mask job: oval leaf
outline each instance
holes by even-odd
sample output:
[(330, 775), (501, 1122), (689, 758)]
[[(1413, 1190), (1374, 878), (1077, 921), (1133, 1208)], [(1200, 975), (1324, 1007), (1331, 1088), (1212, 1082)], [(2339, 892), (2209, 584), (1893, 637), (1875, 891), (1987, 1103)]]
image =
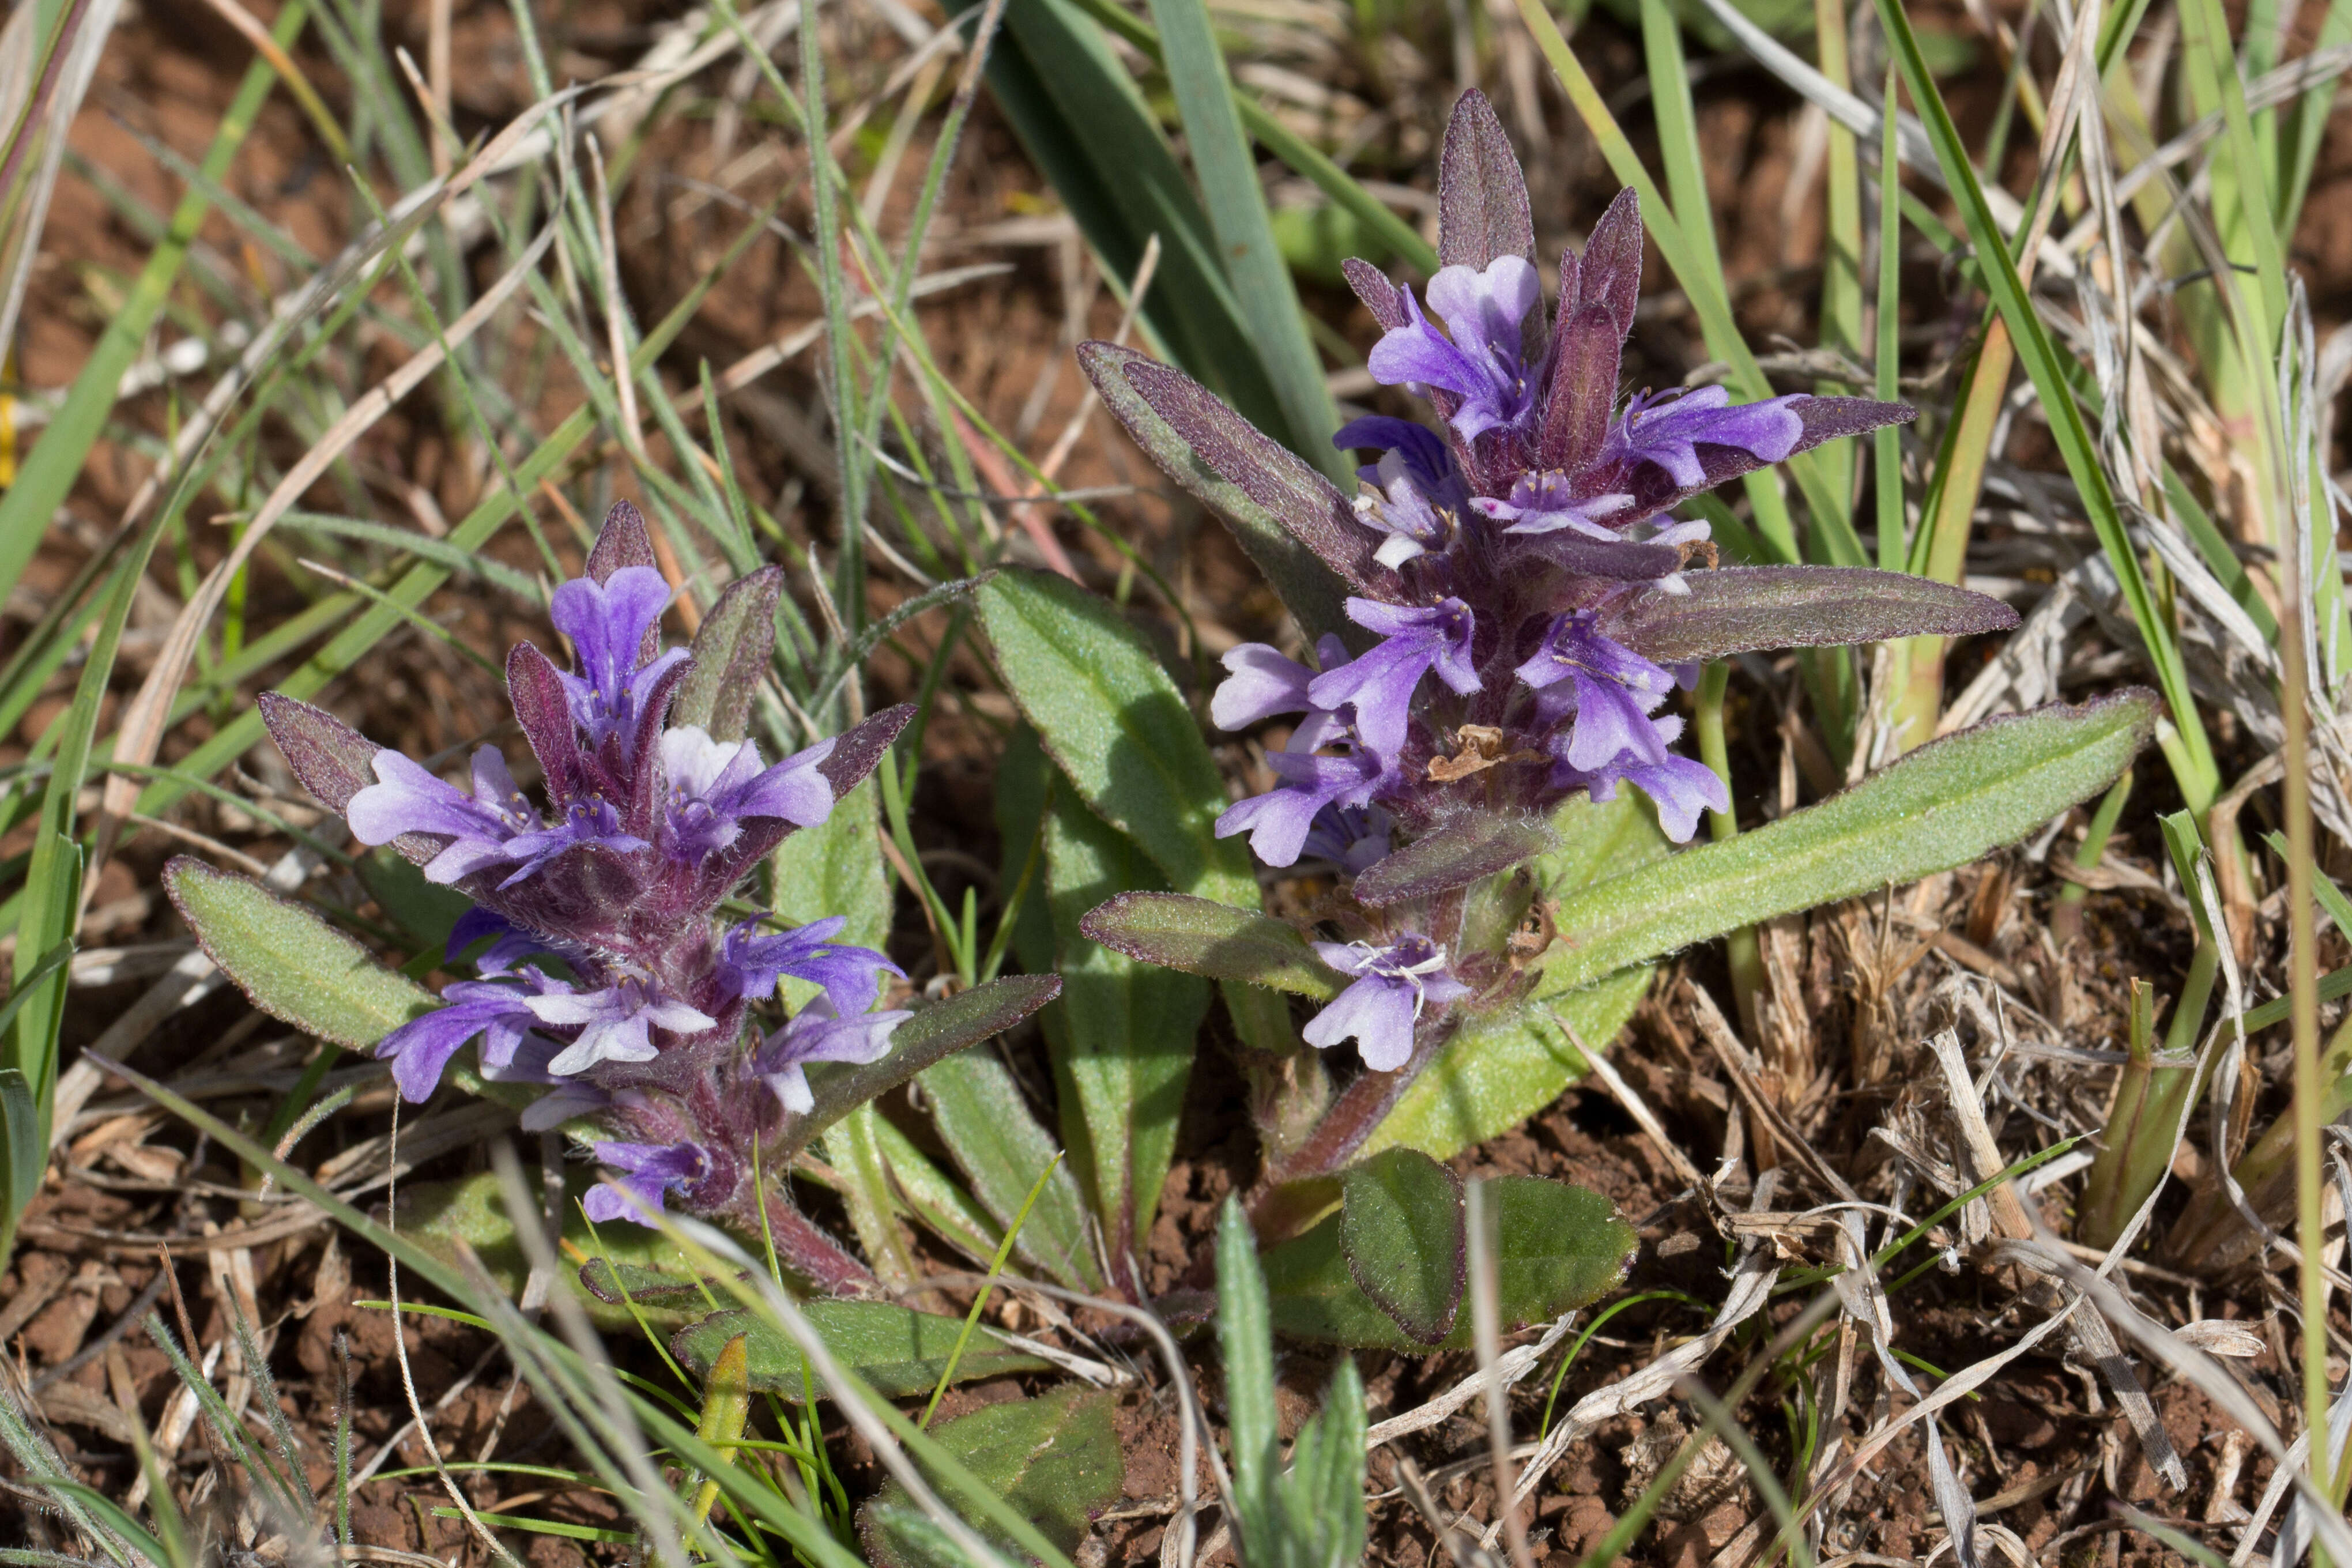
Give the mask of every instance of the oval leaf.
[(1349, 1169), (1343, 1175), (1340, 1244), (1350, 1278), (1413, 1341), (1431, 1347), (1441, 1343), (1454, 1326), (1466, 1279), (1466, 1238), (1462, 1183), (1454, 1173), (1419, 1152), (1396, 1148)]
[(1454, 108), (1442, 143), (1439, 182), (1439, 254), (1443, 264), (1482, 269), (1499, 256), (1515, 255), (1534, 262), (1535, 246), (1529, 198), (1522, 171), (1502, 123), (1486, 98), (1475, 89), (1463, 92)]
[[(1054, 1545), (1065, 1552), (1075, 1552), (1095, 1515), (1118, 1499), (1124, 1484), (1124, 1466), (1114, 1422), (1115, 1399), (1108, 1394), (1072, 1384), (1043, 1396), (983, 1406), (932, 1430), (932, 1438)], [(929, 1568), (933, 1564), (963, 1564), (962, 1557), (940, 1555), (928, 1549), (928, 1537), (899, 1523), (913, 1505), (903, 1486), (893, 1480), (861, 1515), (860, 1534), (869, 1559), (880, 1568)], [(962, 1510), (968, 1521), (1015, 1559), (1022, 1556), (1017, 1544), (974, 1510)]]
[[(964, 1325), (960, 1319), (919, 1312), (887, 1302), (830, 1300), (805, 1302), (800, 1310), (838, 1363), (887, 1398), (928, 1394), (938, 1384)], [(830, 1394), (788, 1334), (760, 1314), (738, 1308), (713, 1314), (676, 1332), (671, 1341), (672, 1353), (698, 1374), (707, 1374), (730, 1340), (744, 1337), (749, 1386), (797, 1403), (804, 1397), (804, 1374), (823, 1396)], [(1045, 1361), (1011, 1349), (987, 1329), (975, 1326), (955, 1367), (955, 1382), (1048, 1369)]]
[(1225, 804), (1223, 786), (1192, 712), (1155, 656), (1109, 603), (1057, 576), (1007, 570), (990, 580), (976, 596), (999, 670), (1055, 761), (1097, 813), (1136, 840), (1178, 889), (1255, 910), (1262, 900), (1250, 860), (1238, 839), (1218, 840), (1213, 826)]
[(1554, 914), (1559, 939), (1544, 959), (1539, 991), (1581, 987), (1617, 971), (1735, 929), (1947, 870), (2027, 836), (2069, 807), (2105, 790), (2146, 743), (2157, 716), (2158, 700), (2142, 688), (2077, 707), (2058, 706), (1998, 718), (1916, 750), (1852, 789), (1757, 830), (1680, 854), (1641, 871), (1594, 886), (1564, 902)]
[[(1636, 1236), (1606, 1198), (1587, 1189), (1538, 1178), (1502, 1178), (1486, 1184), (1487, 1198), (1496, 1215), (1500, 1321), (1504, 1331), (1550, 1320), (1601, 1298), (1620, 1285), (1635, 1250)], [(1341, 1240), (1342, 1215), (1333, 1215), (1299, 1237), (1267, 1249), (1261, 1255), (1276, 1329), (1297, 1339), (1422, 1353), (1469, 1347), (1473, 1331), (1468, 1313), (1459, 1314), (1452, 1330), (1436, 1347), (1413, 1341), (1360, 1288), (1349, 1271)]]
[(383, 966), (362, 946), (301, 906), (284, 900), (254, 879), (182, 856), (166, 865), (163, 881), (169, 895), (208, 956), (239, 985), (257, 1008), (317, 1037), (352, 1049), (372, 1049), (388, 1032), (438, 1006), (436, 999), (415, 982)]
[(1548, 824), (1533, 816), (1508, 816), (1474, 809), (1458, 816), (1432, 833), (1368, 868), (1354, 882), (1357, 900), (1375, 907), (1433, 896), (1512, 868), (1550, 851), (1558, 841)]
[(1125, 955), (1154, 964), (1222, 980), (1241, 981), (1326, 1001), (1335, 995), (1346, 982), (1317, 956), (1303, 936), (1284, 921), (1183, 894), (1142, 891), (1119, 894), (1098, 906), (1080, 921), (1079, 931), (1091, 940)]
[(2013, 628), (2020, 619), (2011, 607), (1987, 595), (1911, 574), (1857, 567), (1770, 564), (1689, 573), (1685, 595), (1653, 589), (1625, 595), (1603, 613), (1599, 626), (1603, 634), (1664, 665), (1712, 658), (1750, 649), (1858, 644), (1918, 635), (1963, 636)]

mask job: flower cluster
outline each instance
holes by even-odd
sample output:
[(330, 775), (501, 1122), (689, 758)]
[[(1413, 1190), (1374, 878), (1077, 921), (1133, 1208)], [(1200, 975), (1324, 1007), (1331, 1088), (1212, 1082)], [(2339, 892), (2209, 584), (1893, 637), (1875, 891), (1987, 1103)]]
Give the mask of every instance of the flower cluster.
[[(1513, 995), (1512, 936), (1533, 911), (1522, 850), (1497, 859), (1496, 845), (1543, 843), (1553, 809), (1576, 794), (1608, 802), (1626, 784), (1648, 797), (1667, 837), (1686, 843), (1704, 808), (1729, 809), (1724, 781), (1675, 748), (1685, 724), (1667, 704), (1706, 659), (1747, 648), (1820, 645), (2005, 625), (2006, 608), (1970, 594), (1858, 568), (1720, 568), (1706, 522), (1673, 515), (1697, 494), (1831, 440), (1913, 417), (1906, 405), (1801, 394), (1735, 405), (1721, 386), (1619, 397), (1620, 361), (1634, 319), (1644, 238), (1634, 192), (1622, 192), (1578, 253), (1561, 256), (1557, 302), (1546, 310), (1524, 184), (1493, 110), (1475, 92), (1459, 104), (1442, 154), (1439, 270), (1420, 297), (1361, 261), (1347, 263), (1349, 279), (1384, 332), (1368, 359), (1374, 378), (1428, 399), (1435, 426), (1380, 415), (1348, 423), (1334, 444), (1369, 456), (1348, 499), (1181, 374), (1107, 344), (1080, 351), (1108, 402), (1179, 481), (1230, 511), (1236, 492), (1314, 554), (1344, 615), (1318, 626), (1311, 666), (1263, 643), (1231, 649), (1210, 717), (1228, 731), (1284, 719), (1288, 737), (1266, 755), (1274, 786), (1223, 813), (1219, 836), (1244, 835), (1267, 867), (1324, 862), (1354, 894), (1316, 906), (1350, 941), (1318, 947), (1348, 984), (1305, 1031), (1317, 1047), (1353, 1038), (1367, 1067), (1401, 1068), (1441, 1037), (1446, 1012)], [(1244, 530), (1272, 570), (1299, 571)], [(1192, 461), (1171, 460), (1171, 436)]]
[[(391, 1032), (377, 1047), (407, 1100), (427, 1099), (461, 1047), (476, 1041), (484, 1079), (551, 1086), (521, 1113), (527, 1130), (587, 1119), (607, 1135), (592, 1151), (620, 1180), (586, 1194), (590, 1218), (646, 1220), (673, 1197), (694, 1213), (752, 1217), (761, 1213), (750, 1152), (814, 1107), (806, 1064), (879, 1060), (906, 1012), (872, 1011), (895, 964), (880, 952), (836, 941), (840, 917), (776, 931), (761, 918), (720, 924), (717, 911), (790, 832), (820, 824), (878, 759), (910, 715), (898, 708), (773, 763), (740, 733), (750, 692), (725, 690), (730, 671), (763, 669), (779, 581), (772, 568), (734, 584), (753, 610), (705, 624), (756, 627), (751, 649), (663, 649), (658, 622), (671, 596), (636, 510), (624, 502), (609, 515), (584, 576), (555, 590), (551, 616), (576, 653), (568, 671), (528, 642), (513, 647), (506, 668), (516, 719), (545, 782), (545, 812), (524, 793), (497, 747), (476, 750), (463, 788), (395, 751), (376, 747), (324, 712), (273, 692), (261, 704), (271, 733), (307, 787), (343, 813), (362, 844), (392, 847), (476, 902), (449, 936), (448, 961), (468, 955), (479, 978), (448, 984), (439, 1007)], [(816, 996), (772, 1033), (750, 1028), (751, 1010), (791, 978), (818, 987)], [(700, 722), (669, 722), (701, 665), (691, 703)]]

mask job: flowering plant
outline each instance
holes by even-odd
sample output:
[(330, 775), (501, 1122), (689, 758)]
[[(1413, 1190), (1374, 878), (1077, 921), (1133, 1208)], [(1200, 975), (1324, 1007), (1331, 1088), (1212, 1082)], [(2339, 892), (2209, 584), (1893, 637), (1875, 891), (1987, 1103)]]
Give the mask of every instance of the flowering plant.
[[(1675, 517), (1674, 509), (1721, 483), (1827, 442), (1913, 417), (1904, 405), (1799, 394), (1735, 405), (1721, 387), (1619, 397), (1620, 356), (1633, 324), (1644, 237), (1633, 192), (1622, 193), (1579, 253), (1563, 254), (1555, 308), (1542, 300), (1524, 181), (1494, 110), (1474, 91), (1458, 104), (1441, 157), (1439, 270), (1422, 297), (1355, 260), (1346, 273), (1384, 333), (1369, 357), (1374, 377), (1427, 398), (1439, 427), (1381, 415), (1355, 419), (1334, 440), (1372, 456), (1349, 499), (1181, 373), (1108, 343), (1080, 350), (1105, 402), (1170, 475), (1222, 512), (1276, 583), (1312, 640), (1311, 662), (1261, 643), (1231, 649), (1209, 716), (1227, 731), (1281, 719), (1290, 731), (1264, 755), (1273, 787), (1230, 805), (1217, 834), (1246, 837), (1265, 867), (1331, 879), (1335, 890), (1308, 898), (1304, 943), (1276, 922), (1163, 893), (1123, 894), (1094, 910), (1085, 929), (1107, 946), (1145, 961), (1302, 993), (1320, 1003), (1302, 1037), (1322, 1050), (1352, 1041), (1366, 1072), (1276, 1162), (1275, 1183), (1338, 1170), (1467, 1018), (1521, 1007), (1570, 946), (1603, 952), (1612, 944), (1561, 938), (1528, 864), (1558, 846), (1553, 814), (1573, 796), (1608, 802), (1626, 784), (1647, 798), (1666, 837), (1686, 843), (1703, 809), (1729, 810), (1726, 782), (1675, 748), (1685, 723), (1667, 705), (1706, 661), (1738, 652), (2002, 630), (2017, 620), (1998, 600), (1917, 577), (1857, 568), (1721, 565), (1706, 521)], [(1698, 913), (1680, 940), (1722, 931)]]
[[(771, 567), (732, 584), (704, 622), (693, 649), (663, 649), (658, 622), (671, 597), (635, 508), (615, 505), (580, 577), (554, 591), (551, 616), (576, 650), (569, 671), (527, 641), (513, 647), (506, 668), (516, 719), (543, 777), (550, 815), (533, 805), (494, 745), (475, 751), (463, 789), (394, 750), (378, 747), (325, 711), (275, 692), (260, 699), (267, 726), (304, 786), (344, 816), (361, 843), (392, 848), (474, 901), (448, 937), (447, 960), (469, 953), (476, 973), (375, 1044), (406, 1100), (427, 1100), (461, 1048), (477, 1041), (482, 1079), (546, 1088), (520, 1116), (525, 1129), (571, 1128), (614, 1179), (584, 1195), (590, 1219), (647, 1222), (670, 1205), (772, 1234), (781, 1255), (816, 1284), (841, 1292), (870, 1282), (866, 1268), (785, 1202), (780, 1173), (823, 1122), (1045, 1004), (1056, 989), (1050, 978), (1023, 977), (975, 989), (924, 1014), (875, 1007), (898, 966), (880, 952), (838, 941), (840, 916), (779, 930), (751, 911), (721, 921), (721, 910), (790, 833), (820, 824), (878, 763), (914, 711), (901, 704), (772, 763), (745, 734), (752, 693), (771, 660), (781, 573)], [(815, 989), (795, 1014), (769, 1028), (757, 1015), (792, 980)], [(218, 926), (191, 920), (234, 973), (238, 968)], [(817, 1064), (840, 1064), (824, 1084), (811, 1080)]]

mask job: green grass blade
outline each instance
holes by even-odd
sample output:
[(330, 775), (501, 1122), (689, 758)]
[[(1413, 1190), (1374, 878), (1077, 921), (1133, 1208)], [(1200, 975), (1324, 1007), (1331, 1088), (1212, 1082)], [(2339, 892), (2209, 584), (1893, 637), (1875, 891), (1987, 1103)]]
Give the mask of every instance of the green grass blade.
[[(117, 310), (73, 384), (67, 398), (0, 503), (0, 582), (16, 582), (78, 477), (113, 406), (123, 373), (138, 356), (163, 310), (210, 205), (200, 193), (190, 192), (176, 209), (169, 233), (151, 255), (123, 306)], [(215, 180), (225, 176), (278, 74), (266, 60), (257, 60), (246, 72), (202, 166)], [(287, 0), (271, 33), (282, 47), (298, 37), (308, 14), (308, 0)]]
[(2010, 331), (2084, 506), (2117, 578), (2180, 739), (2179, 787), (2200, 818), (2210, 809), (2219, 788), (2219, 774), (2170, 621), (2149, 588), (2094, 440), (2059, 356), (2012, 260), (1951, 116), (1932, 78), (1907, 15), (1891, 0), (1877, 0), (1894, 58), (1927, 131), (1944, 174), (1960, 210), (1981, 274)]
[(1192, 163), (1231, 285), (1292, 432), (1290, 444), (1339, 482), (1352, 477), (1352, 458), (1330, 447), (1329, 437), (1339, 423), (1304, 322), (1294, 282), (1275, 238), (1258, 174), (1234, 101), (1235, 93), (1213, 30), (1205, 0), (1150, 0)]

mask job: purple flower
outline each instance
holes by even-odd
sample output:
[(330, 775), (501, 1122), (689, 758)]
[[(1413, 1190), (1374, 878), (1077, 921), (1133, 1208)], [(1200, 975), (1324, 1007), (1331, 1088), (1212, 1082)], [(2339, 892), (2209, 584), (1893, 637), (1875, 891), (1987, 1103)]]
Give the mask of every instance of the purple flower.
[(650, 978), (623, 973), (611, 985), (596, 990), (550, 989), (528, 1001), (529, 1009), (541, 1022), (555, 1027), (582, 1026), (580, 1037), (547, 1064), (546, 1071), (562, 1078), (584, 1072), (601, 1061), (640, 1062), (653, 1059), (658, 1053), (649, 1036), (656, 1027), (686, 1035), (712, 1027), (716, 1020), (682, 1001), (664, 995)]
[(1446, 973), (1446, 953), (1425, 936), (1408, 931), (1386, 944), (1316, 942), (1316, 952), (1332, 967), (1359, 977), (1305, 1026), (1302, 1038), (1318, 1048), (1328, 1048), (1354, 1037), (1367, 1068), (1391, 1072), (1404, 1066), (1412, 1056), (1416, 1024), (1425, 1004), (1445, 1005), (1469, 994), (1471, 989)]
[(653, 1225), (652, 1216), (666, 1212), (664, 1201), (667, 1193), (686, 1191), (708, 1178), (713, 1166), (709, 1152), (692, 1142), (676, 1143), (599, 1142), (592, 1145), (592, 1156), (621, 1175), (617, 1185), (602, 1183), (583, 1196), (583, 1209), (588, 1219), (598, 1224), (622, 1219), (643, 1225)]
[(537, 1020), (530, 1008), (530, 997), (512, 984), (483, 982), (455, 982), (444, 988), (442, 1006), (391, 1031), (377, 1046), (374, 1055), (392, 1063), (392, 1073), (404, 1099), (415, 1104), (429, 1099), (450, 1059), (467, 1041), (487, 1035), (481, 1057), (488, 1067), (499, 1067), (511, 1059), (520, 1040)]
[(832, 786), (816, 766), (830, 755), (835, 742), (829, 738), (766, 769), (753, 741), (717, 742), (698, 726), (667, 729), (660, 740), (660, 755), (667, 785), (667, 850), (674, 859), (692, 864), (731, 845), (740, 834), (740, 820), (751, 816), (780, 817), (804, 828), (826, 820), (835, 800)]
[(894, 1028), (913, 1016), (909, 1011), (887, 1010), (844, 1017), (836, 1013), (828, 995), (815, 997), (781, 1029), (768, 1036), (753, 1056), (753, 1069), (773, 1090), (786, 1110), (804, 1116), (815, 1108), (803, 1067), (810, 1062), (872, 1063), (887, 1054)]
[(617, 854), (647, 848), (646, 840), (623, 831), (618, 810), (600, 795), (586, 795), (566, 801), (562, 816), (555, 826), (516, 835), (506, 847), (506, 858), (524, 862), (498, 886), (504, 891), (531, 877), (551, 860), (572, 848), (593, 845)]
[(1662, 829), (1674, 843), (1687, 843), (1694, 835), (1701, 810), (1729, 811), (1730, 800), (1725, 782), (1705, 763), (1664, 752), (1664, 745), (1680, 735), (1679, 719), (1659, 721), (1660, 755), (1650, 761), (1625, 752), (1596, 772), (1584, 773), (1563, 762), (1556, 766), (1550, 782), (1561, 790), (1586, 789), (1594, 802), (1612, 801), (1618, 782), (1630, 783), (1649, 797), (1655, 806)]
[(618, 733), (625, 750), (632, 748), (645, 702), (660, 676), (688, 654), (677, 648), (641, 662), (671, 593), (658, 570), (641, 565), (622, 567), (602, 584), (585, 576), (559, 585), (550, 605), (551, 619), (574, 643), (578, 672), (562, 676), (575, 721), (594, 747)]
[[(1423, 494), (1434, 507), (1457, 510), (1469, 500), (1469, 487), (1444, 438), (1426, 426), (1412, 421), (1386, 416), (1364, 416), (1346, 424), (1333, 437), (1333, 446), (1343, 450), (1373, 447), (1401, 459), (1404, 472), (1418, 483)], [(1386, 487), (1377, 462), (1357, 469), (1360, 480)]]
[(1427, 285), (1428, 299), (1446, 322), (1451, 339), (1431, 324), (1409, 287), (1397, 290), (1407, 318), (1405, 323), (1385, 333), (1369, 355), (1368, 366), (1381, 384), (1441, 388), (1461, 399), (1449, 421), (1465, 443), (1490, 429), (1517, 424), (1531, 405), (1531, 387), (1522, 358), (1521, 321), (1541, 296), (1534, 267), (1522, 257), (1507, 255), (1495, 258), (1482, 272), (1459, 265), (1444, 268)]
[(1658, 727), (1649, 717), (1672, 691), (1675, 679), (1669, 671), (1593, 630), (1590, 613), (1559, 616), (1535, 654), (1514, 672), (1528, 686), (1543, 690), (1564, 679), (1572, 681), (1574, 726), (1572, 737), (1561, 755), (1570, 767), (1583, 772), (1598, 772), (1626, 752), (1643, 763), (1656, 763), (1666, 755)]
[(1321, 673), (1307, 688), (1315, 705), (1328, 711), (1353, 702), (1359, 730), (1368, 749), (1391, 766), (1405, 741), (1411, 701), (1423, 676), (1433, 668), (1456, 693), (1467, 695), (1481, 688), (1470, 658), (1475, 619), (1469, 605), (1450, 596), (1427, 608), (1395, 605), (1352, 596), (1345, 602), (1349, 619), (1382, 636), (1383, 640), (1354, 661)]
[[(1211, 718), (1222, 730), (1240, 731), (1276, 714), (1307, 711), (1315, 707), (1307, 691), (1317, 672), (1265, 644), (1246, 643), (1229, 650), (1221, 660), (1229, 674), (1211, 697)], [(1326, 669), (1348, 659), (1347, 647), (1337, 637), (1326, 635), (1318, 644), (1318, 657)]]
[(1788, 458), (1805, 432), (1802, 420), (1790, 405), (1807, 400), (1807, 395), (1790, 395), (1733, 406), (1727, 388), (1716, 384), (1685, 393), (1636, 394), (1604, 441), (1603, 458), (1656, 463), (1684, 489), (1705, 489), (1709, 479), (1693, 447), (1696, 442), (1740, 448), (1769, 464)]
[(505, 975), (526, 958), (541, 955), (558, 956), (576, 969), (575, 960), (584, 956), (576, 945), (523, 929), (495, 911), (475, 905), (460, 916), (454, 925), (445, 948), (445, 959), (454, 963), (471, 945), (488, 936), (493, 941), (474, 961), (474, 967), (483, 977)]
[(1569, 479), (1555, 469), (1538, 474), (1521, 474), (1514, 482), (1508, 500), (1478, 497), (1469, 504), (1485, 515), (1505, 522), (1505, 533), (1535, 535), (1570, 529), (1599, 540), (1615, 542), (1621, 535), (1604, 524), (1605, 518), (1632, 507), (1634, 498), (1625, 493), (1608, 493), (1571, 500)]
[(1293, 750), (1267, 752), (1266, 761), (1280, 781), (1276, 789), (1229, 806), (1216, 820), (1215, 834), (1220, 838), (1248, 832), (1254, 854), (1268, 867), (1286, 867), (1296, 863), (1319, 813), (1330, 805), (1360, 806), (1368, 804), (1383, 771), (1379, 759), (1361, 747), (1347, 742), (1340, 754), (1327, 756), (1298, 748), (1301, 738), (1315, 739), (1304, 726), (1293, 738)]
[(1387, 536), (1374, 552), (1377, 562), (1392, 569), (1433, 549), (1443, 549), (1452, 530), (1454, 512), (1440, 512), (1399, 451), (1384, 453), (1353, 505), (1357, 519), (1367, 526)]
[(1389, 813), (1377, 805), (1356, 807), (1327, 805), (1314, 816), (1304, 841), (1304, 853), (1336, 864), (1346, 875), (1356, 876), (1391, 853), (1392, 824)]
[(882, 953), (861, 946), (830, 941), (846, 923), (845, 917), (829, 917), (774, 935), (759, 935), (757, 921), (746, 921), (729, 930), (723, 940), (720, 959), (722, 979), (732, 994), (756, 998), (772, 994), (786, 976), (821, 985), (838, 1016), (849, 1018), (864, 1015), (879, 994), (884, 973), (903, 977), (903, 971)]
[(541, 825), (497, 749), (486, 746), (476, 751), (471, 766), (473, 794), (465, 794), (396, 751), (379, 750), (372, 767), (379, 782), (352, 794), (345, 811), (355, 838), (373, 847), (412, 832), (448, 837), (452, 840), (424, 869), (429, 881), (451, 884), (486, 867), (512, 860), (511, 842), (517, 836), (539, 829)]

